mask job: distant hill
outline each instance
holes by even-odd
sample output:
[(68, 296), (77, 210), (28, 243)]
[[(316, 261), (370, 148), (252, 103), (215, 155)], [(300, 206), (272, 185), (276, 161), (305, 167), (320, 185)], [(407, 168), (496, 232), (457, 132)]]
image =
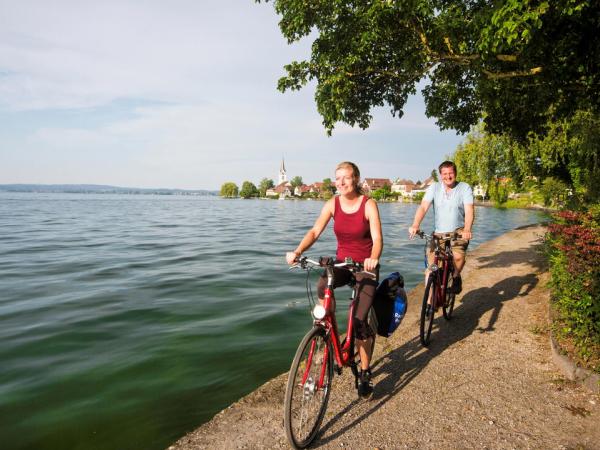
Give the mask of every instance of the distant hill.
[(218, 191), (202, 190), (169, 189), (163, 188), (139, 188), (121, 187), (106, 185), (81, 184), (0, 184), (0, 191), (17, 192), (65, 193), (84, 193), (107, 194), (146, 194), (169, 195), (218, 195)]

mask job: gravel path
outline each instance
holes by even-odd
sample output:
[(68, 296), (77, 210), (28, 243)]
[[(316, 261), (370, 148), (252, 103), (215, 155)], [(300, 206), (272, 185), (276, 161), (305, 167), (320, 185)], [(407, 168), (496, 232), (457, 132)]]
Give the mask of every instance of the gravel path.
[[(331, 397), (320, 435), (311, 448), (329, 449), (500, 449), (600, 449), (600, 398), (584, 388), (565, 380), (552, 363), (547, 328), (548, 292), (546, 286), (548, 275), (540, 253), (540, 238), (545, 230), (539, 226), (531, 226), (509, 232), (469, 253), (463, 279), (463, 293), (458, 297), (452, 321), (446, 322), (440, 313), (434, 323), (431, 345), (426, 350), (420, 345), (418, 335), (418, 317), (423, 288), (418, 286), (409, 295), (409, 310), (400, 327), (390, 339), (378, 338), (373, 370), (375, 387), (374, 396), (367, 401), (357, 399), (350, 370), (334, 379)], [(283, 398), (286, 374), (272, 380), (217, 415), (210, 421), (173, 444), (169, 449), (262, 449), (289, 448), (283, 428)]]

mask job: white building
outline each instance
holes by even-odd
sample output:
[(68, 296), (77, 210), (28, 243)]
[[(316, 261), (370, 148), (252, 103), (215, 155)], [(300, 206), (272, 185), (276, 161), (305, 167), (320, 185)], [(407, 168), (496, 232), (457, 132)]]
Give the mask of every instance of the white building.
[(280, 185), (283, 183), (287, 182), (287, 175), (286, 171), (283, 157), (282, 156), (281, 166), (280, 164), (278, 183), (276, 184)]

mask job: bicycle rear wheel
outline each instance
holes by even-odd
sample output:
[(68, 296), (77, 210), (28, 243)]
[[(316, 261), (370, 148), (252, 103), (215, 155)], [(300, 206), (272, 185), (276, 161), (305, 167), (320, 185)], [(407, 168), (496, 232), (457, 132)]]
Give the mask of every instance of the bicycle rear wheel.
[(324, 329), (319, 327), (315, 327), (305, 335), (298, 348), (291, 366), (285, 395), (284, 422), (287, 437), (293, 448), (300, 449), (306, 448), (315, 438), (326, 410), (330, 392), (333, 374), (333, 358), (331, 345)]
[[(420, 320), (420, 340), (423, 346), (429, 346), (430, 338), (434, 316), (436, 302), (437, 290), (434, 285), (435, 276), (431, 273), (428, 278), (423, 298)], [(427, 314), (427, 310), (429, 295), (431, 290), (433, 290), (432, 295), (429, 314)]]
[(445, 297), (444, 302), (442, 307), (443, 315), (446, 320), (450, 320), (452, 316), (453, 311), (455, 302), (455, 295), (452, 283), (453, 279), (450, 275), (445, 291)]

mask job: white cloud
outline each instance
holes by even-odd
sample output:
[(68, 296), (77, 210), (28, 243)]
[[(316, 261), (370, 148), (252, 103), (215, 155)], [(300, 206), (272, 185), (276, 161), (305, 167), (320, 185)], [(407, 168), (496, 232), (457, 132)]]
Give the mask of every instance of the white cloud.
[(284, 64), (307, 55), (309, 42), (289, 47), (279, 32), (272, 3), (258, 5), (250, 0), (206, 1), (196, 0), (152, 1), (110, 0), (95, 3), (89, 0), (19, 1), (0, 0), (0, 115), (9, 120), (0, 121), (0, 182), (96, 183), (146, 187), (218, 188), (224, 180), (257, 182), (263, 177), (275, 178), (281, 156), (285, 156), (291, 175), (301, 175), (306, 182), (331, 177), (336, 163), (346, 158), (359, 162), (365, 176), (424, 177), (439, 158), (453, 150), (457, 139), (450, 133), (440, 134), (433, 122), (424, 116), (422, 101), (414, 97), (408, 102), (403, 119), (391, 118), (388, 108), (377, 108), (368, 131), (337, 124), (332, 138), (327, 138), (314, 103), (312, 85), (299, 92), (281, 94), (274, 89)]
[[(13, 109), (82, 107), (101, 105), (118, 98), (137, 98), (186, 103), (201, 101), (218, 93), (222, 95), (239, 90), (248, 77), (256, 79), (267, 54), (273, 58), (278, 52), (284, 59), (285, 42), (278, 34), (271, 6), (236, 2), (224, 3), (216, 7), (214, 2), (182, 1), (171, 2), (69, 1), (37, 1), (7, 2), (0, 17), (0, 70), (9, 72), (10, 76), (0, 77), (0, 87), (4, 104)], [(271, 27), (257, 26), (257, 20), (271, 17)], [(251, 34), (253, 39), (244, 39)]]

